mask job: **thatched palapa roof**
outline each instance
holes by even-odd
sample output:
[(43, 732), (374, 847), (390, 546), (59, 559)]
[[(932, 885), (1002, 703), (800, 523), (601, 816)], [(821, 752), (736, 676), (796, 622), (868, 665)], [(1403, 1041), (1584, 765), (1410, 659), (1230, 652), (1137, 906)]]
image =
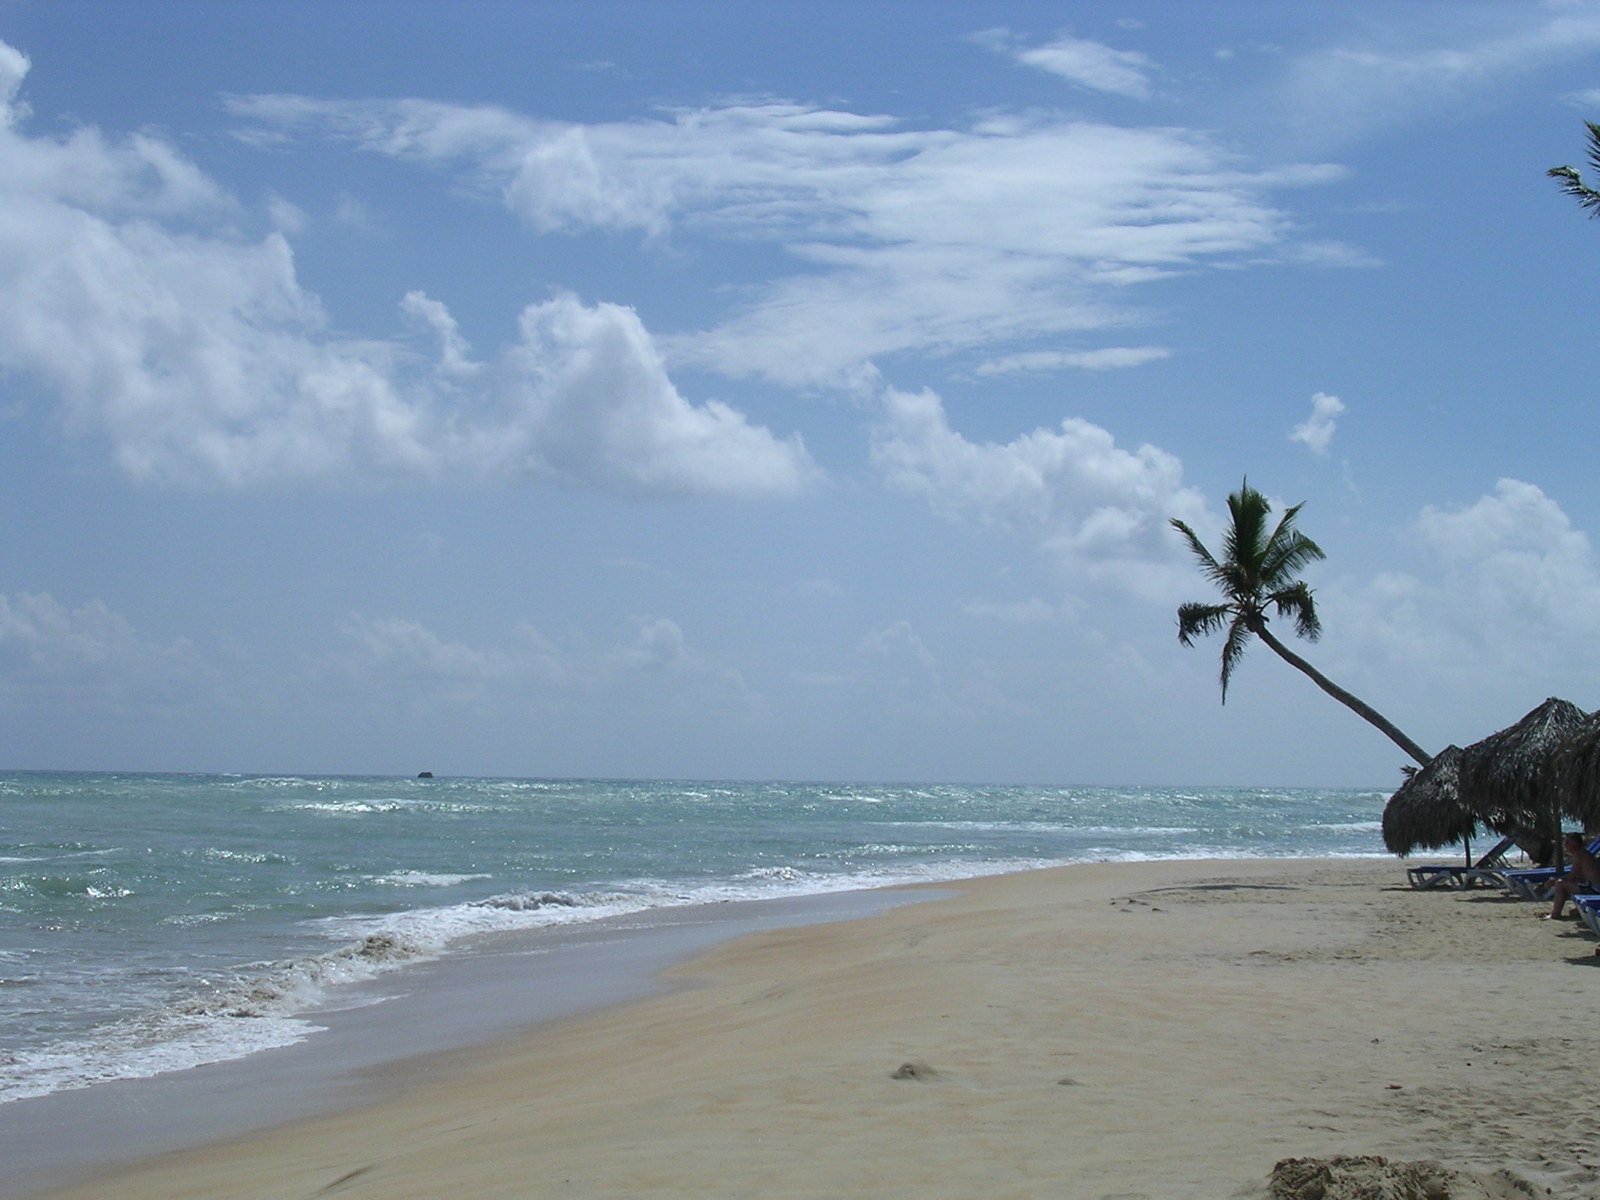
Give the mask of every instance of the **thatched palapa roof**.
[(1559, 801), (1556, 790), (1555, 755), (1564, 743), (1587, 723), (1585, 712), (1569, 702), (1552, 697), (1524, 716), (1520, 721), (1466, 748), (1461, 754), (1459, 769), (1461, 799), (1482, 823), (1497, 831), (1553, 829), (1559, 818)]
[(1462, 801), (1459, 786), (1459, 766), (1462, 750), (1453, 744), (1439, 753), (1425, 766), (1414, 771), (1389, 800), (1383, 812), (1382, 829), (1385, 846), (1394, 854), (1404, 856), (1418, 849), (1435, 849), (1469, 839), (1477, 829), (1478, 818)]
[(1588, 830), (1600, 830), (1600, 711), (1589, 717), (1582, 726), (1567, 738), (1556, 751), (1552, 768), (1556, 792), (1563, 810)]

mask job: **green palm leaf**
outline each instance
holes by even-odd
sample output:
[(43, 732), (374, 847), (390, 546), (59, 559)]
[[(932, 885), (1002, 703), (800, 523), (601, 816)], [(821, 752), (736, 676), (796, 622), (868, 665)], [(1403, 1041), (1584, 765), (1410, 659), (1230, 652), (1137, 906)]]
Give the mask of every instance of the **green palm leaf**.
[[(1586, 185), (1578, 171), (1569, 165), (1548, 169), (1547, 175), (1560, 181), (1562, 192), (1578, 201), (1580, 206), (1588, 211), (1591, 218), (1600, 217), (1600, 192)], [(1588, 163), (1593, 172), (1600, 175), (1600, 124), (1586, 120), (1588, 135)]]
[[(1431, 757), (1375, 710), (1336, 685), (1278, 640), (1269, 629), (1269, 611), (1293, 623), (1296, 635), (1308, 641), (1317, 641), (1322, 631), (1311, 588), (1297, 576), (1306, 567), (1325, 558), (1322, 548), (1295, 527), (1301, 504), (1288, 508), (1268, 534), (1271, 503), (1245, 481), (1228, 499), (1230, 523), (1224, 531), (1222, 559), (1213, 555), (1189, 526), (1175, 517), (1169, 522), (1185, 540), (1204, 577), (1222, 592), (1222, 603), (1189, 602), (1177, 608), (1179, 643), (1189, 647), (1199, 638), (1227, 628), (1220, 663), (1220, 689), (1224, 705), (1233, 675), (1254, 636), (1258, 636), (1278, 655), (1312, 679), (1322, 689), (1381, 730), (1412, 757), (1425, 766)], [(1591, 125), (1591, 134), (1596, 140), (1595, 154), (1600, 155), (1600, 125)]]

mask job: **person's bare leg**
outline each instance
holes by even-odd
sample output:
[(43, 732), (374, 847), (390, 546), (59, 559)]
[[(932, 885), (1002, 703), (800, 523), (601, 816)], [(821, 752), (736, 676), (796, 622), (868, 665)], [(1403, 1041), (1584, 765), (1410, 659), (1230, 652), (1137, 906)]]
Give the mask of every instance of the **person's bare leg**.
[(1559, 880), (1554, 886), (1552, 894), (1553, 900), (1553, 907), (1547, 919), (1561, 919), (1564, 906), (1568, 898), (1573, 894), (1573, 890), (1566, 880)]

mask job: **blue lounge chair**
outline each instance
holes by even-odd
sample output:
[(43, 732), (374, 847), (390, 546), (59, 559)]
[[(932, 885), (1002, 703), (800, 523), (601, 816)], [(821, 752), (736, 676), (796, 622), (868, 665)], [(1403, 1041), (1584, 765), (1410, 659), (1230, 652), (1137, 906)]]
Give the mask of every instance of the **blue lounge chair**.
[(1575, 896), (1572, 902), (1580, 920), (1596, 937), (1600, 937), (1600, 895), (1591, 894)]
[(1508, 836), (1503, 838), (1471, 866), (1465, 865), (1424, 864), (1407, 868), (1407, 876), (1412, 887), (1420, 890), (1437, 887), (1469, 886), (1481, 882), (1500, 884), (1503, 872), (1499, 865), (1507, 854), (1517, 846), (1515, 840)]
[(1548, 900), (1550, 887), (1558, 876), (1558, 871), (1553, 867), (1506, 871), (1502, 873), (1503, 884), (1510, 894), (1526, 899), (1537, 900)]
[[(1504, 885), (1509, 893), (1523, 898), (1543, 901), (1550, 899), (1550, 888), (1561, 873), (1555, 867), (1502, 871)], [(1600, 857), (1600, 837), (1588, 844), (1589, 853)]]

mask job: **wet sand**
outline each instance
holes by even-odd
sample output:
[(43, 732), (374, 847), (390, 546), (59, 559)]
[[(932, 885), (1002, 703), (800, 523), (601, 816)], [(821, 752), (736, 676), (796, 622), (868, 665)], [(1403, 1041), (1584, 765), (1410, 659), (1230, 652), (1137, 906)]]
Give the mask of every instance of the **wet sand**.
[(699, 1197), (1090, 1197), (1107, 1200), (1267, 1196), (1267, 1175), (1282, 1158), (1361, 1154), (1438, 1161), (1468, 1171), (1511, 1170), (1562, 1200), (1600, 1195), (1600, 1157), (1587, 1104), (1551, 1103), (1549, 1095), (1583, 1096), (1600, 1058), (1594, 944), (1575, 924), (1536, 921), (1537, 908), (1482, 892), (1411, 893), (1395, 862), (1250, 861), (1088, 865), (955, 884), (958, 895), (845, 923), (763, 932), (718, 947), (668, 972), (671, 990), (474, 1048), (424, 1056), (382, 1069), (386, 1099), (117, 1169), (52, 1195), (142, 1197)]

